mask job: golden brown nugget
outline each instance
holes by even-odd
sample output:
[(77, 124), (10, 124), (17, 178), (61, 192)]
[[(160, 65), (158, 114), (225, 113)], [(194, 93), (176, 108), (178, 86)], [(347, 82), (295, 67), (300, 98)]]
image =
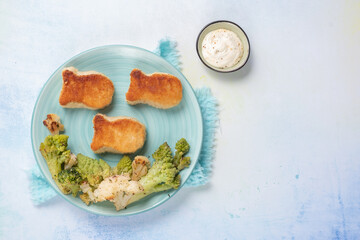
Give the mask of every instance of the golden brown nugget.
[(104, 74), (93, 71), (81, 72), (73, 67), (67, 67), (62, 72), (63, 80), (63, 84), (59, 99), (60, 105), (65, 108), (78, 108), (99, 109), (103, 108), (107, 106), (112, 102), (112, 98), (114, 93), (114, 86), (112, 81), (107, 77)]
[(125, 154), (130, 153), (134, 153), (143, 146), (146, 138), (146, 127), (140, 122), (134, 118), (119, 116), (121, 117), (109, 117), (105, 115), (101, 114), (96, 114), (93, 119), (94, 131), (94, 136), (91, 144), (91, 148), (95, 153), (99, 153), (108, 152)]
[(126, 99), (129, 104), (133, 105), (141, 103), (147, 104), (157, 108), (166, 109), (171, 108), (177, 105), (181, 102), (182, 98), (182, 85), (180, 80), (176, 77), (170, 74), (164, 73), (155, 73), (148, 75), (144, 74), (141, 70), (137, 69), (133, 69), (130, 75), (130, 86), (126, 95)]

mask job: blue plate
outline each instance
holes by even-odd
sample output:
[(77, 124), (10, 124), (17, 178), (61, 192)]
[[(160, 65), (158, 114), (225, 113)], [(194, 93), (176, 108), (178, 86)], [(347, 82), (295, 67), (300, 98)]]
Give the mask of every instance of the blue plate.
[[(165, 202), (182, 187), (190, 175), (198, 159), (202, 143), (203, 129), (201, 111), (192, 87), (183, 75), (167, 61), (153, 53), (137, 47), (120, 45), (110, 45), (96, 48), (86, 51), (70, 59), (57, 69), (46, 83), (39, 95), (33, 111), (31, 131), (32, 146), (36, 160), (42, 172), (52, 187), (67, 201), (84, 210), (97, 214), (112, 216), (122, 216), (140, 213), (151, 209)], [(65, 134), (69, 136), (69, 148), (75, 154), (80, 153), (93, 158), (106, 160), (111, 166), (115, 166), (122, 156), (118, 154), (94, 154), (90, 147), (93, 135), (93, 129), (92, 118), (99, 112), (111, 116), (127, 116), (134, 117), (147, 126), (147, 137), (144, 147), (135, 154), (149, 156), (165, 141), (174, 149), (176, 141), (183, 137), (187, 139), (191, 147), (189, 154), (191, 158), (191, 166), (181, 171), (182, 183), (179, 189), (156, 193), (130, 205), (125, 209), (117, 212), (113, 204), (108, 201), (87, 206), (78, 198), (62, 194), (52, 179), (45, 160), (41, 155), (39, 148), (40, 144), (50, 132), (44, 127), (42, 122), (50, 112), (59, 115), (65, 127)], [(113, 81), (115, 88), (112, 104), (101, 110), (77, 109), (65, 109), (60, 106), (58, 100), (62, 85), (62, 68), (73, 66), (81, 71), (88, 71), (93, 70), (103, 73)], [(130, 83), (130, 73), (135, 67), (146, 73), (161, 72), (172, 74), (181, 80), (183, 87), (183, 98), (180, 104), (173, 108), (166, 110), (157, 109), (147, 105), (139, 105), (131, 106), (126, 103), (125, 96)]]

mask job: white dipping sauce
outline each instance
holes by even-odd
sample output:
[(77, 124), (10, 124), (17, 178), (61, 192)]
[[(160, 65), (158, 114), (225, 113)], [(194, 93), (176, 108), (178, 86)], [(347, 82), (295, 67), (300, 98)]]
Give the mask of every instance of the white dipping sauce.
[(225, 29), (219, 29), (210, 32), (206, 35), (202, 43), (202, 54), (205, 60), (210, 64), (218, 68), (227, 68), (231, 67), (235, 65), (239, 62), (243, 55), (243, 45), (241, 41), (237, 35), (233, 32)]

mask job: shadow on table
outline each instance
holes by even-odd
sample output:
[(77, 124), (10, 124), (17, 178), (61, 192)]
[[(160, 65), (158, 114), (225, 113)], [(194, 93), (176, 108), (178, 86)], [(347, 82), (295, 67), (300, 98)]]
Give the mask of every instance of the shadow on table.
[(193, 187), (184, 187), (170, 199), (164, 203), (157, 207), (149, 211), (143, 213), (130, 216), (122, 217), (108, 217), (91, 214), (89, 214), (90, 222), (95, 219), (106, 219), (107, 224), (111, 225), (116, 223), (119, 224), (127, 222), (138, 221), (141, 219), (143, 225), (149, 224), (152, 225), (157, 223), (155, 222), (163, 222), (169, 216), (167, 215), (176, 214), (185, 206), (192, 206), (191, 201), (193, 201), (196, 196), (211, 189), (211, 184), (206, 184), (205, 186)]
[(228, 73), (222, 73), (214, 71), (204, 66), (205, 70), (208, 75), (212, 76), (217, 79), (228, 81), (236, 81), (236, 80), (240, 81), (246, 79), (247, 75), (251, 72), (252, 66), (252, 60), (251, 55), (248, 61), (244, 67), (237, 71)]
[(64, 200), (63, 198), (58, 195), (56, 195), (56, 196), (49, 200), (45, 202), (40, 204), (41, 205), (36, 205), (37, 208), (45, 208), (51, 206), (57, 205), (58, 204), (62, 204)]
[[(166, 226), (171, 219), (179, 219), (179, 222), (183, 221), (183, 210), (188, 208), (188, 211), (192, 211), (196, 214), (197, 210), (193, 202), (199, 194), (203, 194), (211, 188), (210, 183), (205, 186), (190, 188), (183, 188), (168, 201), (152, 210), (137, 215), (122, 217), (111, 217), (101, 216), (85, 212), (77, 207), (73, 206), (73, 217), (81, 223), (76, 228), (71, 230), (67, 229), (63, 230), (64, 234), (85, 235), (89, 238), (97, 238), (95, 237), (106, 235), (106, 239), (117, 239), (121, 236), (127, 239), (145, 230), (151, 229), (155, 226), (159, 228)], [(56, 202), (63, 199), (57, 197)], [(159, 234), (160, 230), (156, 232)], [(58, 234), (62, 233), (61, 230)]]

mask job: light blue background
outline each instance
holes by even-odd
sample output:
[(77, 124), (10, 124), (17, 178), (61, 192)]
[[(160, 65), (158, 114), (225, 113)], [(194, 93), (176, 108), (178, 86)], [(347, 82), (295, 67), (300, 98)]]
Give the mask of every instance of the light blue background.
[[(359, 1), (234, 1), (81, 1), (0, 1), (0, 150), (1, 154), (0, 183), (0, 239), (283, 239), (358, 239), (360, 234), (360, 160), (360, 98), (360, 67), (360, 5)], [(217, 137), (217, 151), (212, 179), (207, 186), (191, 189), (183, 189), (165, 204), (144, 214), (122, 218), (99, 217), (78, 209), (59, 197), (40, 207), (34, 207), (30, 201), (28, 177), (25, 172), (35, 164), (30, 143), (30, 125), (32, 110), (41, 87), (58, 66), (79, 52), (104, 44), (129, 44), (152, 50), (165, 35), (178, 40), (184, 74), (194, 87), (210, 86), (220, 103), (220, 126)], [(196, 37), (201, 28), (208, 23), (221, 18), (237, 22), (249, 34), (252, 50), (250, 60), (244, 69), (232, 74), (220, 74), (207, 69), (198, 59), (195, 50)]]

